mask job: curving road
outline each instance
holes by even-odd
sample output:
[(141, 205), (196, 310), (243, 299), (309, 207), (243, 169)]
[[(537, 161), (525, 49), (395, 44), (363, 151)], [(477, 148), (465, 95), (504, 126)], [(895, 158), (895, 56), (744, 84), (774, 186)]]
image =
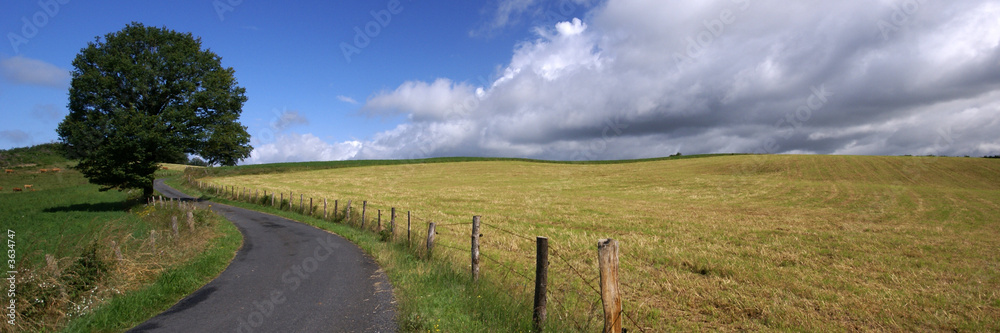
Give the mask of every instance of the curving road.
[[(288, 219), (213, 202), (211, 209), (233, 222), (243, 235), (243, 245), (227, 269), (215, 279), (162, 313), (132, 329), (128, 332), (396, 332), (395, 307), (389, 282), (375, 262), (352, 243), (334, 234)], [(156, 180), (154, 188), (167, 196), (190, 200), (194, 199)]]

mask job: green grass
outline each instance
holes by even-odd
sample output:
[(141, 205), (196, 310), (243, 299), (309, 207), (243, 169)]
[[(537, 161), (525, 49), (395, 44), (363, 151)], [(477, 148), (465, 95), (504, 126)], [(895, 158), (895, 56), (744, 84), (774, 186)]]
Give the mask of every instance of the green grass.
[[(52, 146), (43, 146), (0, 151), (1, 159), (31, 166), (14, 167), (14, 173), (0, 175), (0, 227), (16, 232), (18, 327), (10, 327), (5, 320), (0, 326), (3, 331), (54, 331), (68, 326), (70, 331), (105, 332), (122, 331), (160, 312), (213, 278), (224, 269), (241, 243), (239, 233), (232, 224), (207, 211), (195, 211), (197, 233), (185, 231), (175, 238), (170, 232), (170, 216), (185, 214), (176, 208), (148, 207), (133, 200), (128, 192), (109, 191), (101, 192), (78, 172), (68, 167), (75, 163), (57, 155)], [(149, 240), (150, 230), (158, 230), (161, 236), (157, 253), (152, 250)], [(109, 245), (115, 240), (125, 259), (119, 262)], [(32, 184), (33, 190), (15, 193), (10, 189)], [(41, 173), (39, 169), (61, 167), (63, 171)], [(160, 173), (179, 175), (181, 171), (164, 171)]]
[[(408, 162), (347, 168), (292, 166), (252, 166), (227, 169), (201, 181), (314, 197), (354, 201), (354, 214), (360, 213), (360, 200), (368, 200), (369, 223), (374, 223), (376, 209), (414, 210), (418, 248), (429, 221), (446, 224), (467, 223), (473, 215), (483, 215), (482, 252), (514, 270), (486, 260), (482, 272), (491, 283), (477, 290), (499, 290), (513, 300), (480, 316), (471, 307), (465, 312), (438, 312), (444, 305), (433, 302), (410, 305), (415, 299), (404, 299), (400, 306), (416, 308), (409, 313), (431, 313), (451, 328), (492, 317), (507, 317), (514, 330), (525, 328), (530, 311), (531, 287), (526, 285), (533, 271), (534, 235), (548, 236), (554, 252), (550, 269), (549, 319), (555, 330), (600, 330), (600, 300), (593, 290), (597, 274), (595, 243), (599, 238), (616, 238), (621, 244), (621, 280), (629, 330), (774, 330), (789, 331), (898, 330), (1000, 330), (1000, 252), (1000, 163), (994, 159), (923, 157), (746, 155), (596, 164), (564, 164), (517, 160), (482, 160), (416, 164)], [(439, 228), (437, 261), (449, 262), (460, 277), (468, 266), (468, 225), (452, 225)], [(399, 278), (393, 280), (401, 294), (418, 293), (416, 284)], [(429, 294), (448, 294), (443, 286)]]
[(239, 231), (230, 223), (216, 215), (212, 214), (217, 221), (213, 223), (215, 230), (221, 237), (214, 239), (203, 252), (161, 273), (152, 284), (131, 292), (112, 298), (105, 304), (94, 311), (70, 322), (63, 332), (118, 332), (126, 330), (164, 311), (181, 299), (211, 281), (229, 264), (242, 241)]
[[(124, 225), (143, 225), (139, 218), (126, 212), (133, 204), (128, 202), (128, 193), (115, 191), (98, 192), (99, 186), (90, 184), (77, 171), (68, 169), (58, 173), (45, 173), (18, 171), (13, 174), (0, 174), (0, 225), (17, 232), (19, 243), (23, 245), (20, 255), (30, 264), (37, 265), (44, 263), (44, 253), (60, 257), (78, 256), (79, 252), (108, 221), (119, 221)], [(35, 191), (13, 192), (11, 188), (22, 187), (26, 184), (32, 184)]]

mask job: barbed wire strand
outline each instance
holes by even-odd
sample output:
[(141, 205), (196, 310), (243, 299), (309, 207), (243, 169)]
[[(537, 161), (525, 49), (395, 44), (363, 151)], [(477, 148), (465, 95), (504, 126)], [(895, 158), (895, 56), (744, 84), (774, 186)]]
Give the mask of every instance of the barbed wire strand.
[(536, 241), (537, 240), (526, 236), (520, 235), (511, 231), (506, 230), (502, 228), (489, 224), (482, 223), (481, 225), (487, 226), (498, 230), (499, 231), (515, 236), (532, 242)]
[(490, 257), (481, 253), (480, 256), (481, 257), (485, 258), (497, 264), (511, 272), (524, 278), (530, 281), (534, 281), (534, 278), (525, 275), (519, 272), (515, 269), (507, 265), (496, 259)]
[(435, 224), (435, 227), (447, 227), (459, 225), (470, 225), (473, 223), (471, 222), (462, 222), (460, 223), (439, 224)]

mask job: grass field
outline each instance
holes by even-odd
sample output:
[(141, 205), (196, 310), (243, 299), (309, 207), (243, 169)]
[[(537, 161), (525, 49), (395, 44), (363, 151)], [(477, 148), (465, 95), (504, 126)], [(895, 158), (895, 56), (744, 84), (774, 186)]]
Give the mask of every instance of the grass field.
[[(548, 236), (554, 249), (550, 279), (549, 321), (561, 323), (569, 330), (593, 330), (601, 328), (599, 296), (591, 288), (597, 285), (596, 240), (609, 237), (619, 240), (625, 305), (630, 331), (691, 330), (1000, 330), (1000, 201), (1000, 160), (967, 158), (847, 156), (764, 156), (750, 155), (664, 160), (611, 164), (564, 164), (504, 160), (370, 166), (293, 172), (267, 173), (267, 166), (255, 166), (254, 175), (217, 176), (201, 179), (215, 184), (239, 186), (317, 198), (354, 200), (357, 213), (360, 200), (369, 200), (369, 221), (375, 220), (375, 210), (393, 207), (416, 214), (415, 238), (420, 240), (429, 220), (444, 224), (468, 222), (472, 215), (483, 215), (482, 253), (516, 270), (515, 274), (493, 261), (484, 261), (482, 273), (496, 279), (513, 296), (524, 300), (530, 314), (531, 282), (519, 275), (533, 276), (534, 235)], [(456, 225), (439, 229), (443, 255), (460, 267), (467, 267), (468, 226)]]

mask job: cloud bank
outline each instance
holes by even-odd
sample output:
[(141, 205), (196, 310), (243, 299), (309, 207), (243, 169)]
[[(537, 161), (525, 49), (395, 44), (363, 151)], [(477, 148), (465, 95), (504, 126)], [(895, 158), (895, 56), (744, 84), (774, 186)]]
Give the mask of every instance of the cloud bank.
[[(488, 85), (479, 86), (446, 78), (404, 82), (395, 89), (378, 92), (364, 102), (362, 112), (372, 115), (407, 115), (408, 121), (367, 141), (336, 144), (339, 157), (364, 159), (445, 156), (504, 156), (570, 160), (635, 158), (698, 153), (757, 153), (994, 155), (1000, 153), (1000, 6), (1000, 3), (978, 0), (939, 2), (917, 0), (788, 2), (745, 0), (678, 2), (654, 0), (608, 0), (576, 18), (534, 29), (536, 38), (515, 46), (508, 65)], [(502, 1), (512, 13), (529, 11), (534, 1)]]

